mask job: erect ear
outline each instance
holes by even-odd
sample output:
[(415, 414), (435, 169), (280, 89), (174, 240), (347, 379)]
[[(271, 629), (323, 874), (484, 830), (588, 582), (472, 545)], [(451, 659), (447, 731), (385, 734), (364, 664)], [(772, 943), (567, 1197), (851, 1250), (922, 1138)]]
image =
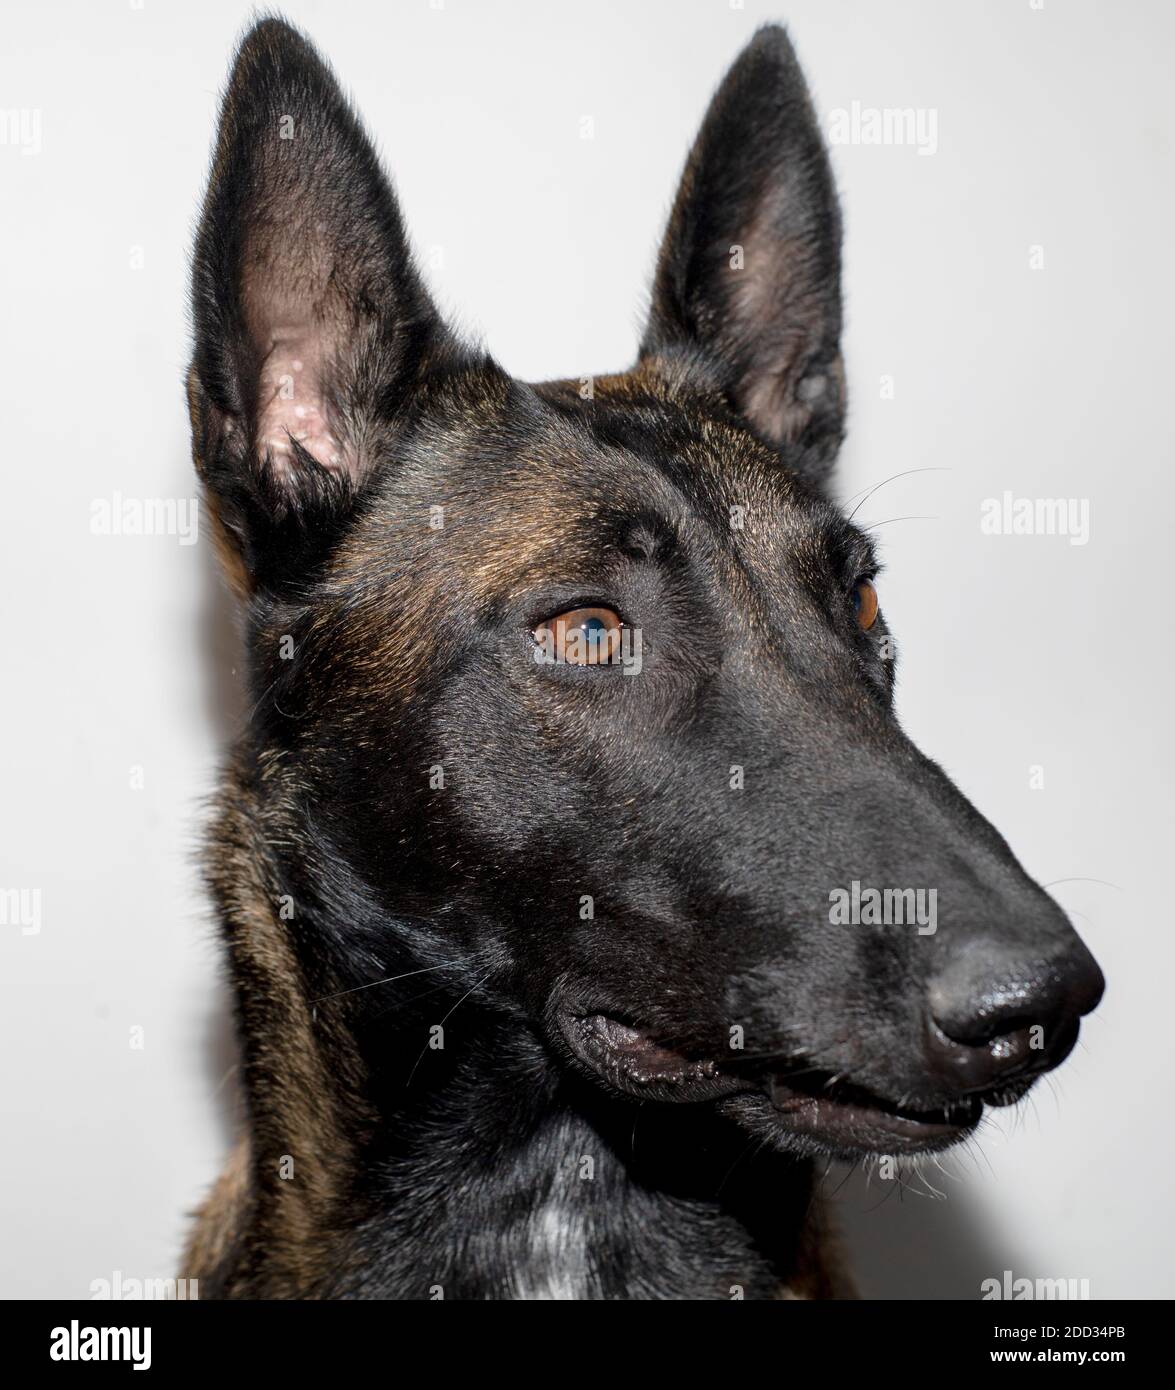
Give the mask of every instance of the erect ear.
[(307, 40), (283, 22), (269, 19), (254, 27), (240, 46), (224, 101), (212, 172), (195, 248), (192, 290), (195, 350), (189, 389), (196, 460), (222, 533), (244, 564), (243, 587), (266, 582), (304, 563), (308, 548), (320, 546), (337, 534), (398, 417), (426, 372), (454, 349), (411, 261), (396, 201), (365, 134), (331, 73)]
[(685, 350), (700, 352), (732, 405), (762, 437), (787, 450), (788, 460), (818, 482), (827, 474), (843, 436), (845, 397), (839, 342), (841, 323), (840, 270), (841, 221), (831, 169), (803, 76), (785, 30), (773, 26), (761, 28), (733, 65), (711, 103), (685, 168), (659, 256), (642, 358)]

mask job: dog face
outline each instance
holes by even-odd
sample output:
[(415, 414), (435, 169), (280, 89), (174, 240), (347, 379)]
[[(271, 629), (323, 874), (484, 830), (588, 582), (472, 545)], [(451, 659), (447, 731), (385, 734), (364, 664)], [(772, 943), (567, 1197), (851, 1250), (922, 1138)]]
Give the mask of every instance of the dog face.
[(792, 1152), (854, 1154), (940, 1147), (973, 1129), (985, 1103), (1008, 1102), (1067, 1054), (1103, 986), (1098, 968), (1053, 902), (1025, 875), (1001, 837), (901, 732), (892, 710), (893, 658), (870, 541), (825, 494), (846, 411), (840, 354), (839, 217), (830, 171), (801, 74), (782, 30), (761, 30), (722, 83), (689, 159), (659, 258), (648, 328), (633, 371), (584, 383), (521, 384), (447, 331), (412, 266), (395, 199), (329, 71), (295, 31), (267, 20), (244, 41), (228, 94), (194, 265), (196, 349), (190, 384), (195, 452), (232, 576), (247, 602), (255, 709), (248, 739), (275, 841), (295, 847), (288, 868), (307, 933), (329, 937), (332, 979), (348, 988), (399, 968), (451, 968), (446, 987), (534, 1039), (542, 1057), (614, 1098), (708, 1106)]

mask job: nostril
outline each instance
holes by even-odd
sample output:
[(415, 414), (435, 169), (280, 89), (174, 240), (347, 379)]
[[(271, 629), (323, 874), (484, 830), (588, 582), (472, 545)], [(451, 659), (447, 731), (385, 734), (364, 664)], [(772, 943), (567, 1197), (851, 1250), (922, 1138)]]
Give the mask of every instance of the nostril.
[(944, 1083), (962, 1092), (997, 1090), (1054, 1068), (1066, 1058), (1076, 1042), (1080, 1027), (1078, 1019), (1047, 1025), (1038, 1021), (992, 1034), (981, 1041), (965, 1041), (947, 1034), (933, 1018), (930, 1022), (927, 1059), (931, 1069)]
[(934, 1017), (932, 1021), (947, 1041), (964, 1047), (977, 1048), (995, 1044), (1003, 1040), (1023, 1035), (1028, 1037), (1033, 1027), (1046, 1025), (1027, 1016), (1011, 1018), (1004, 1020), (996, 1016), (981, 1016), (963, 1026)]
[(1030, 1027), (1015, 1028), (986, 1038), (961, 1039), (945, 1032), (937, 1022), (932, 1019), (928, 1052), (934, 1071), (953, 1089), (965, 1092), (988, 1090), (1025, 1072), (1041, 1059), (1042, 1054), (1032, 1048), (1035, 1038)]
[(1055, 1001), (1047, 997), (1032, 980), (1021, 979), (981, 992), (961, 991), (932, 987), (930, 1003), (934, 1024), (949, 1041), (968, 1047), (981, 1047), (1000, 1037), (1026, 1032), (1035, 1026), (1051, 1027), (1058, 1011)]

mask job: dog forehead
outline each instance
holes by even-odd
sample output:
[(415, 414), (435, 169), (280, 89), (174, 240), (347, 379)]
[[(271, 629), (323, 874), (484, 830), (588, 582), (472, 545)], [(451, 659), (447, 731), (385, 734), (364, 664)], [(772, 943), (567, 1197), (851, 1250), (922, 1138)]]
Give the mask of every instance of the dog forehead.
[(593, 402), (569, 396), (553, 402), (528, 388), (493, 399), (483, 392), (474, 407), (466, 401), (423, 422), (399, 457), (384, 471), (384, 482), (339, 561), (352, 574), (369, 569), (377, 557), (402, 557), (420, 575), (440, 566), (485, 595), (502, 594), (543, 575), (567, 578), (611, 549), (664, 553), (678, 542), (687, 552), (726, 553), (745, 567), (780, 576), (797, 566), (810, 571), (826, 555), (826, 529), (837, 514), (789, 471), (778, 452), (724, 419), (646, 397), (633, 401), (606, 393)]

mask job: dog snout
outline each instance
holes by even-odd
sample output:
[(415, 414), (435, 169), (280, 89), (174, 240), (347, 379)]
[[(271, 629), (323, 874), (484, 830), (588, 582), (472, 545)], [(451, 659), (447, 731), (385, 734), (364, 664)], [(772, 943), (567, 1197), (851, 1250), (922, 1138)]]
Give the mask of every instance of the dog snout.
[(1104, 990), (1104, 976), (1090, 952), (1073, 932), (1064, 948), (1045, 955), (1010, 957), (1006, 945), (993, 938), (972, 941), (930, 983), (929, 1059), (936, 1074), (961, 1093), (996, 1089), (1054, 1068), (1069, 1054), (1077, 1038), (1080, 1018), (1095, 1008)]

